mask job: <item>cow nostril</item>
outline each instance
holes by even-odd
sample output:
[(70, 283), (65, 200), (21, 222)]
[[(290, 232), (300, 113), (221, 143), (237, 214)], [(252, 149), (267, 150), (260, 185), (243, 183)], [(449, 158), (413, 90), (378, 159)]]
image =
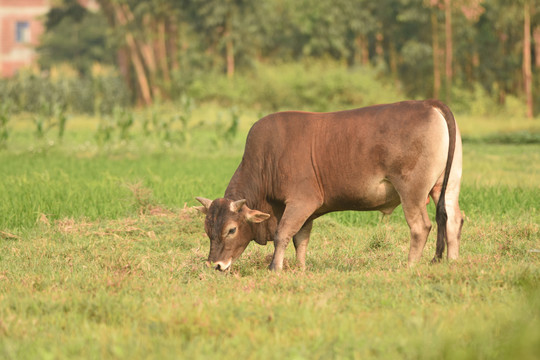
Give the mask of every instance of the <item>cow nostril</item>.
[(219, 263), (215, 266), (215, 270), (217, 270), (221, 271), (222, 269), (221, 270), (221, 265)]

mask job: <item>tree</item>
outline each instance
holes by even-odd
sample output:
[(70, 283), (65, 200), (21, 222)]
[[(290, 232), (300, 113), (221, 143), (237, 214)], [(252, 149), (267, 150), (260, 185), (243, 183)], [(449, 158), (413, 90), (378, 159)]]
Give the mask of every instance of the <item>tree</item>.
[(430, 14), (428, 9), (422, 5), (423, 0), (385, 0), (376, 2), (375, 13), (378, 23), (378, 27), (375, 41), (380, 42), (379, 57), (384, 61), (383, 65), (387, 67), (396, 86), (401, 86), (409, 96), (417, 96), (428, 97), (433, 92), (429, 85), (431, 78), (431, 66), (432, 50), (430, 46), (431, 39), (430, 32)]
[[(171, 69), (177, 67), (176, 55), (177, 45), (175, 41), (177, 37), (177, 25), (179, 18), (178, 6), (182, 6), (181, 2), (175, 2), (168, 0), (146, 0), (142, 1), (128, 0), (98, 0), (102, 10), (106, 16), (111, 30), (119, 44), (118, 63), (126, 82), (131, 83), (134, 78), (138, 101), (146, 105), (151, 104), (155, 98), (168, 97), (168, 91), (171, 80), (170, 75)], [(168, 41), (164, 33), (168, 33), (169, 39), (174, 41)], [(131, 77), (131, 68), (136, 76)]]
[(445, 24), (445, 61), (446, 95), (446, 102), (450, 104), (451, 98), (452, 78), (453, 74), (452, 69), (453, 51), (452, 28), (452, 11), (451, 0), (444, 0)]
[(312, 58), (334, 58), (350, 66), (375, 66), (378, 73), (389, 77), (411, 97), (442, 97), (451, 102), (452, 85), (473, 90), (478, 84), (504, 104), (506, 94), (524, 95), (530, 117), (535, 85), (540, 80), (534, 70), (540, 67), (540, 13), (533, 11), (540, 6), (540, 0), (377, 0), (269, 0), (261, 1), (239, 0), (98, 0), (101, 8), (99, 13), (89, 13), (74, 0), (56, 0), (60, 4), (49, 13), (40, 61), (45, 67), (60, 61), (71, 61), (83, 75), (93, 62), (115, 63), (139, 104), (150, 104), (158, 98), (172, 98), (202, 71), (212, 70), (224, 73), (230, 78), (255, 62), (279, 62)]
[(440, 61), (439, 35), (438, 25), (437, 12), (435, 7), (431, 11), (430, 18), (431, 22), (432, 42), (433, 71), (433, 98), (439, 99), (440, 95), (441, 82)]
[(41, 44), (38, 48), (40, 66), (48, 69), (55, 64), (70, 62), (81, 75), (88, 73), (93, 63), (114, 64), (114, 59), (109, 50), (110, 46), (106, 32), (106, 20), (101, 14), (88, 11), (75, 0), (65, 0), (58, 6), (54, 7), (46, 14), (45, 27), (46, 31), (41, 40)]
[[(527, 116), (532, 118), (533, 114), (532, 57), (531, 31), (538, 23), (540, 19), (533, 17), (534, 9), (540, 7), (540, 2), (536, 0), (523, 0), (517, 1), (497, 0), (486, 3), (486, 17), (492, 24), (492, 29), (486, 29), (484, 35), (494, 34), (496, 37), (490, 46), (492, 54), (483, 48), (480, 52), (484, 73), (488, 70), (492, 75), (498, 86), (500, 102), (504, 102), (506, 93), (523, 94), (525, 99)], [(494, 58), (493, 53), (500, 54)], [(484, 39), (480, 38), (480, 45)]]
[(533, 116), (533, 108), (532, 85), (531, 55), (531, 6), (530, 2), (526, 0), (523, 4), (523, 29), (524, 33), (523, 38), (523, 78), (525, 95), (526, 99), (527, 117), (532, 118)]
[(259, 38), (260, 30), (260, 23), (267, 15), (260, 11), (266, 6), (265, 2), (245, 0), (193, 0), (188, 7), (190, 12), (190, 22), (196, 33), (200, 34), (199, 41), (206, 43), (206, 50), (209, 55), (223, 54), (226, 74), (230, 78), (234, 76), (238, 59), (244, 56), (252, 56), (256, 47), (255, 44)]
[[(427, 0), (427, 4), (431, 9), (431, 27), (432, 35), (433, 65), (434, 97), (439, 97), (441, 84), (439, 37), (439, 27), (438, 20), (440, 11), (444, 11), (444, 64), (445, 86), (445, 98), (447, 103), (450, 103), (451, 99), (452, 86), (455, 75), (455, 54), (454, 27), (453, 22), (456, 20), (465, 26), (467, 30), (472, 29), (472, 25), (478, 21), (480, 16), (484, 11), (482, 4), (483, 0)], [(463, 43), (467, 53), (471, 51), (471, 45), (465, 37), (465, 33), (461, 31), (462, 36), (459, 40)], [(477, 62), (477, 56), (474, 54), (469, 57), (467, 67), (472, 68), (469, 64)], [(472, 71), (468, 71), (468, 76), (471, 76)]]

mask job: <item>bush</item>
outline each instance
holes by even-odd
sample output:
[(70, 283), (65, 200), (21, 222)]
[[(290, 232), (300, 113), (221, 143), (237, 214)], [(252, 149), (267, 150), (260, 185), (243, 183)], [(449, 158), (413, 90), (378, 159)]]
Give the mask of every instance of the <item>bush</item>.
[(188, 89), (189, 95), (201, 101), (216, 101), (225, 106), (237, 105), (258, 108), (264, 110), (300, 109), (315, 111), (330, 111), (364, 106), (395, 101), (403, 99), (403, 95), (400, 90), (390, 85), (387, 81), (378, 79), (374, 69), (367, 67), (355, 68), (351, 69), (340, 63), (325, 61), (307, 61), (299, 63), (292, 63), (273, 65), (258, 63), (253, 70), (242, 73), (237, 73), (233, 79), (227, 79), (225, 75), (213, 73), (203, 75), (192, 83)]
[(26, 112), (39, 113), (44, 104), (51, 106), (55, 105), (64, 108), (73, 113), (102, 114), (111, 114), (115, 106), (131, 106), (131, 94), (120, 77), (111, 72), (85, 77), (79, 77), (65, 67), (61, 66), (59, 70), (53, 69), (46, 75), (23, 71), (14, 77), (6, 79), (0, 79), (0, 98), (13, 104), (12, 112)]
[(498, 103), (495, 95), (491, 95), (480, 83), (475, 83), (469, 88), (459, 84), (452, 88), (452, 98), (451, 107), (454, 113), (459, 114), (466, 114), (472, 116), (504, 116), (510, 118), (524, 118), (526, 115), (526, 107), (523, 100), (511, 95), (506, 96), (505, 103), (503, 104)]
[(466, 114), (473, 116), (485, 116), (491, 114), (495, 109), (500, 107), (497, 103), (494, 97), (489, 94), (479, 83), (475, 83), (471, 89), (465, 87), (461, 85), (454, 86), (452, 90), (452, 101), (451, 105), (452, 109), (455, 113)]

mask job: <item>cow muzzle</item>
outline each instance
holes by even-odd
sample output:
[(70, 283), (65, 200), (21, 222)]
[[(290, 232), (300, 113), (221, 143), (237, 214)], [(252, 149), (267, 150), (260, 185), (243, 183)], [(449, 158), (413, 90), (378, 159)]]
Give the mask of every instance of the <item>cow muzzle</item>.
[(213, 262), (207, 261), (206, 264), (207, 266), (223, 272), (229, 270), (232, 263), (232, 259), (227, 260), (229, 261), (223, 261)]

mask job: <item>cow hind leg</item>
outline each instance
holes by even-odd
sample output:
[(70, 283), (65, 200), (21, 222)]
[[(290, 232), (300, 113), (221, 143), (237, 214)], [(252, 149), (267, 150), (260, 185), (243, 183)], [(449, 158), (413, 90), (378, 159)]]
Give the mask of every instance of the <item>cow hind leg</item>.
[[(453, 260), (458, 259), (462, 225), (463, 225), (463, 217), (460, 210), (458, 196), (459, 198), (459, 182), (456, 183), (451, 181), (445, 195), (445, 208), (447, 217), (446, 224), (446, 236), (444, 240), (448, 249), (447, 256), (449, 260)], [(440, 201), (441, 189), (442, 178), (429, 193), (436, 205)], [(433, 262), (438, 262), (443, 258), (444, 247), (437, 246)]]
[(313, 225), (313, 221), (307, 221), (303, 226), (299, 232), (293, 237), (293, 242), (296, 250), (296, 254), (297, 262), (303, 272), (305, 269), (305, 263), (307, 248), (309, 241), (310, 233)]
[(424, 248), (430, 231), (432, 226), (429, 218), (425, 204), (425, 197), (423, 196), (417, 201), (407, 201), (402, 204), (405, 217), (410, 229), (411, 239), (408, 260), (408, 265), (411, 266), (418, 262), (421, 257)]
[(446, 204), (447, 218), (448, 216), (446, 227), (448, 252), (447, 253), (448, 260), (456, 260), (459, 255), (459, 250), (461, 234), (461, 231), (463, 223), (463, 217), (460, 210), (457, 196), (452, 193), (446, 193)]
[[(437, 228), (438, 233), (437, 236), (444, 236), (443, 242), (441, 243), (437, 243), (435, 254), (434, 258), (432, 259), (432, 263), (436, 263), (440, 261), (442, 258), (445, 247), (447, 241), (447, 237), (443, 235), (439, 235), (440, 230), (441, 229)], [(430, 196), (431, 196), (434, 202), (434, 203), (436, 207), (439, 202), (441, 193), (442, 185), (442, 175), (441, 177), (437, 183), (430, 192)]]

